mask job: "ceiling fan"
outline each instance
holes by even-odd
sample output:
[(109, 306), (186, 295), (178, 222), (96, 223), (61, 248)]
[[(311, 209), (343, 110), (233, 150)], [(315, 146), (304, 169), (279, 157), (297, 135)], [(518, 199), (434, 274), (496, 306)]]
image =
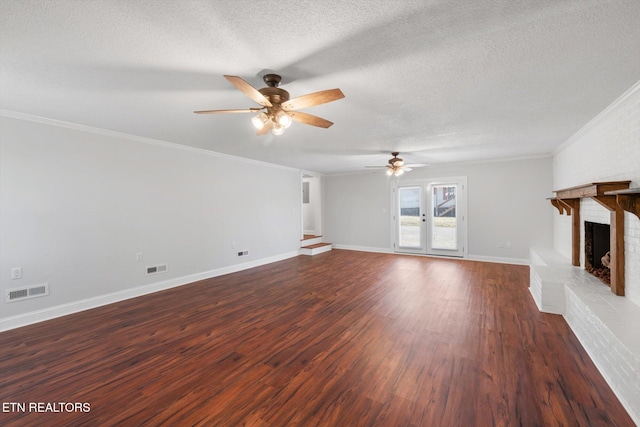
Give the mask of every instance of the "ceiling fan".
[(197, 114), (244, 113), (259, 113), (251, 119), (257, 130), (257, 135), (265, 135), (270, 129), (274, 135), (279, 135), (295, 121), (313, 126), (328, 128), (334, 123), (320, 117), (297, 111), (296, 110), (323, 104), (344, 98), (344, 95), (340, 89), (333, 89), (316, 92), (291, 99), (289, 92), (278, 87), (281, 81), (281, 76), (276, 74), (265, 74), (263, 79), (267, 87), (256, 89), (240, 77), (224, 75), (227, 80), (246, 95), (262, 106), (245, 109), (209, 110), (193, 111)]
[(367, 168), (387, 168), (386, 172), (389, 176), (393, 175), (397, 177), (401, 175), (406, 171), (410, 171), (414, 168), (428, 166), (425, 164), (405, 164), (403, 159), (398, 157), (399, 152), (393, 152), (390, 154), (394, 157), (388, 160), (389, 165), (381, 166), (364, 166)]

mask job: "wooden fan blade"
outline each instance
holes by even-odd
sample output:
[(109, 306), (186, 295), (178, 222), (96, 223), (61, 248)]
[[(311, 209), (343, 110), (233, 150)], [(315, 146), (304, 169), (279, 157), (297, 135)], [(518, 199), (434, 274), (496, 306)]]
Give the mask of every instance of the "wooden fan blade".
[(252, 86), (241, 78), (237, 76), (224, 75), (224, 77), (238, 89), (244, 93), (250, 98), (259, 104), (266, 107), (271, 107), (272, 105), (268, 99), (265, 96)]
[(297, 97), (285, 102), (280, 106), (287, 111), (301, 109), (326, 103), (334, 101), (345, 97), (341, 90), (336, 88), (337, 89), (326, 90)]
[(237, 109), (215, 110), (206, 110), (194, 111), (194, 113), (199, 114), (210, 114), (231, 113), (250, 113), (260, 111), (263, 109), (261, 108), (250, 108), (248, 109)]
[(291, 118), (296, 121), (302, 123), (310, 125), (324, 128), (328, 128), (333, 125), (333, 123), (325, 119), (309, 114), (296, 111), (288, 113)]
[(271, 129), (273, 125), (273, 123), (270, 119), (262, 128), (256, 132), (256, 135), (263, 135), (269, 132)]

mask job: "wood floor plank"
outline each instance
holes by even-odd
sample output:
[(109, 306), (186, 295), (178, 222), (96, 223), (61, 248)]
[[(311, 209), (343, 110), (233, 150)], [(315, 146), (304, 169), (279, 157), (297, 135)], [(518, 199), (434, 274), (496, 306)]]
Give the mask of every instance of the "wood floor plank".
[(432, 258), (335, 250), (312, 257), (298, 257), (140, 297), (10, 331), (0, 333), (0, 402), (88, 402), (91, 412), (49, 413), (0, 411), (0, 426), (138, 426), (182, 425), (313, 426), (628, 426), (634, 425), (561, 316), (539, 313), (528, 291), (529, 267)]

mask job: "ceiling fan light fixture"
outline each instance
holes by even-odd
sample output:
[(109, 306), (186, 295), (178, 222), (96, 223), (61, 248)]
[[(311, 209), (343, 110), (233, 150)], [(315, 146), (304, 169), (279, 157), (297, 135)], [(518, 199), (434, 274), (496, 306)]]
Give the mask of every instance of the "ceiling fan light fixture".
[(253, 125), (257, 130), (261, 130), (264, 127), (268, 120), (268, 116), (263, 112), (262, 112), (252, 118), (251, 120)]
[(281, 135), (284, 133), (285, 127), (280, 124), (280, 123), (276, 121), (273, 125), (272, 130), (273, 135)]
[(291, 125), (292, 121), (291, 116), (284, 111), (280, 110), (275, 116), (276, 122), (285, 128), (287, 128)]
[(426, 164), (405, 164), (404, 160), (398, 157), (399, 152), (393, 152), (390, 154), (394, 157), (390, 158), (385, 166), (364, 166), (367, 168), (386, 168), (386, 174), (389, 176), (393, 176), (398, 177), (402, 175), (406, 172), (412, 171), (412, 168), (416, 167), (420, 167), (427, 166)]
[(344, 94), (339, 88), (325, 90), (291, 98), (289, 92), (278, 87), (281, 81), (281, 76), (274, 74), (265, 74), (263, 79), (267, 86), (258, 90), (239, 76), (223, 75), (231, 84), (261, 106), (245, 109), (205, 110), (193, 111), (197, 114), (248, 113), (258, 114), (251, 119), (253, 125), (257, 130), (256, 135), (264, 135), (271, 129), (273, 134), (278, 135), (282, 134), (286, 128), (290, 127), (294, 118), (297, 122), (322, 128), (329, 128), (334, 124), (326, 119), (309, 114), (296, 111), (297, 110), (331, 102), (344, 98)]

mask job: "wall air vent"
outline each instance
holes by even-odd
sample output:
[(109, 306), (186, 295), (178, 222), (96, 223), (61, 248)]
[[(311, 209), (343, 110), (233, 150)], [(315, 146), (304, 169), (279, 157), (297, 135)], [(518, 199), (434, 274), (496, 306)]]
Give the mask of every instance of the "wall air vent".
[(48, 282), (43, 284), (35, 285), (30, 287), (20, 288), (6, 289), (5, 299), (6, 303), (12, 302), (39, 297), (45, 296), (49, 295), (49, 286)]
[(161, 264), (163, 265), (151, 266), (146, 268), (146, 274), (149, 275), (167, 272), (168, 270), (168, 265), (166, 264)]

